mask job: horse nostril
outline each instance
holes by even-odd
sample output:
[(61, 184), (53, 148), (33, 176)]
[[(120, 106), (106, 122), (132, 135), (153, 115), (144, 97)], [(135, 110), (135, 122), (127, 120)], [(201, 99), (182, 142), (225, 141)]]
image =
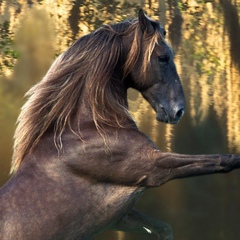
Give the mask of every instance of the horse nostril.
[(182, 108), (178, 110), (175, 115), (175, 119), (179, 120), (183, 115), (184, 113), (184, 108)]

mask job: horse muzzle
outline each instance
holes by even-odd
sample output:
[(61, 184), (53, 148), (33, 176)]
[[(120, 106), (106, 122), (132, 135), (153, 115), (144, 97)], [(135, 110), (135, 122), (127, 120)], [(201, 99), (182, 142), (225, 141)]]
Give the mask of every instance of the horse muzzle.
[(160, 104), (156, 109), (157, 116), (156, 117), (157, 120), (163, 122), (173, 124), (177, 124), (183, 115), (184, 115), (185, 107), (180, 105), (175, 106), (171, 109), (168, 109), (163, 106)]

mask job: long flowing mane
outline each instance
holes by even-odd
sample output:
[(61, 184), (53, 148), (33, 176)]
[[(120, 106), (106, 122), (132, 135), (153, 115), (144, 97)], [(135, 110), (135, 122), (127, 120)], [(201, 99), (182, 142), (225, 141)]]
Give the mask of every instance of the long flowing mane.
[[(65, 52), (56, 59), (43, 79), (36, 85), (29, 90), (26, 95), (30, 97), (22, 109), (17, 122), (17, 127), (14, 137), (15, 138), (11, 172), (15, 172), (20, 165), (25, 155), (35, 146), (46, 131), (52, 126), (54, 133), (54, 139), (56, 147), (61, 148), (61, 136), (66, 126), (70, 126), (70, 117), (76, 110), (82, 95), (85, 90), (87, 93), (89, 106), (90, 106), (95, 124), (100, 133), (102, 124), (114, 126), (122, 127), (119, 119), (131, 118), (128, 111), (126, 102), (119, 97), (124, 94), (121, 88), (115, 80), (114, 71), (121, 69), (123, 78), (129, 73), (136, 63), (140, 55), (140, 50), (144, 60), (141, 69), (143, 77), (146, 71), (150, 58), (158, 36), (157, 30), (152, 36), (147, 38), (146, 43), (146, 47), (142, 46), (142, 42), (143, 34), (137, 20), (133, 20), (111, 25), (107, 25), (100, 28), (94, 32), (80, 38)], [(132, 35), (132, 42), (129, 43), (130, 50), (124, 63), (120, 62), (123, 45), (122, 37)]]

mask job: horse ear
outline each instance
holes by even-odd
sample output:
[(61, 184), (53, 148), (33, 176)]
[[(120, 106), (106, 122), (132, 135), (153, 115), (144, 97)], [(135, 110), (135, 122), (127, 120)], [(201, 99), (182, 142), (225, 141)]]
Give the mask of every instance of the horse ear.
[(142, 31), (147, 33), (150, 34), (154, 32), (154, 30), (153, 25), (152, 25), (150, 20), (149, 19), (144, 13), (142, 9), (140, 9), (138, 15), (139, 24)]

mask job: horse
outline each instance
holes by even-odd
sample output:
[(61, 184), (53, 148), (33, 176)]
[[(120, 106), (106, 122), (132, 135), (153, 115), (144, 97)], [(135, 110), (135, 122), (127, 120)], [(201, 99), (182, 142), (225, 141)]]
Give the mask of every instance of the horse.
[(7, 240), (74, 240), (72, 239), (85, 240), (93, 239), (106, 230), (111, 229), (123, 231), (154, 234), (157, 239), (173, 240), (173, 232), (169, 224), (143, 214), (133, 207), (146, 189), (159, 186), (173, 179), (214, 173), (227, 172), (240, 167), (240, 155), (225, 154), (199, 155), (190, 155), (171, 152), (161, 152), (150, 138), (140, 131), (128, 111), (127, 88), (133, 88), (139, 91), (155, 111), (157, 120), (171, 124), (177, 124), (185, 112), (185, 101), (182, 86), (174, 62), (174, 52), (165, 39), (166, 31), (159, 23), (151, 19), (140, 9), (136, 19), (103, 26), (91, 33), (80, 38), (56, 59), (42, 80), (28, 91), (29, 98), (23, 106), (17, 122), (11, 171), (13, 175), (0, 191), (0, 240)]

